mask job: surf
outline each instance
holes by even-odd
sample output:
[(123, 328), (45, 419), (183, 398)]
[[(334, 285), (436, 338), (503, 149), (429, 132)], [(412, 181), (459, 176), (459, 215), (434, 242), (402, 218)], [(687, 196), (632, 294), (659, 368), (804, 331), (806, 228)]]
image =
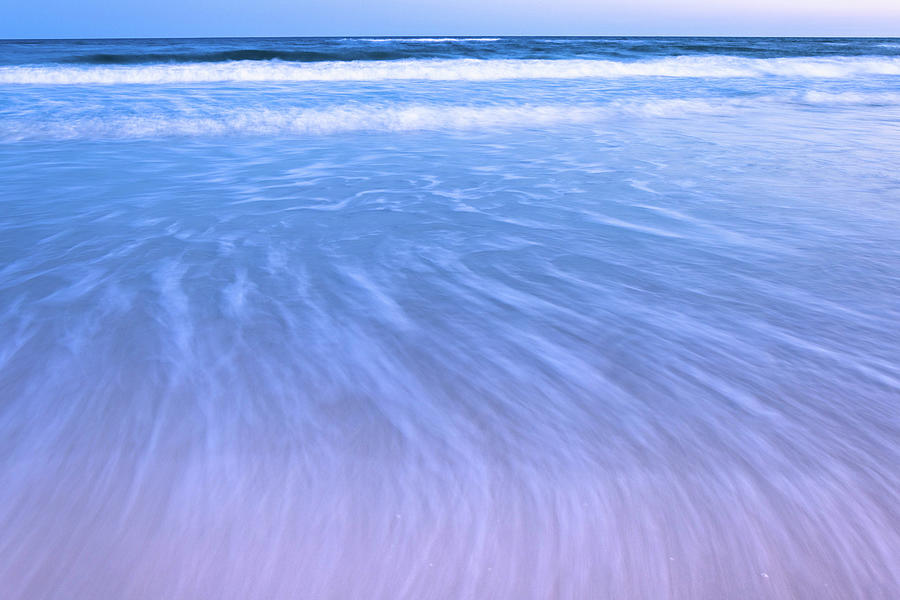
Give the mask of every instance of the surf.
[(707, 79), (782, 77), (814, 79), (840, 79), (864, 76), (900, 76), (900, 57), (794, 58), (757, 59), (727, 56), (685, 56), (650, 60), (621, 61), (578, 59), (542, 60), (519, 59), (413, 59), (386, 61), (291, 63), (276, 61), (234, 61), (219, 63), (162, 64), (134, 66), (69, 66), (53, 65), (0, 67), (0, 84), (63, 85), (172, 84), (246, 82), (398, 81), (407, 80), (446, 81), (546, 80), (644, 78), (702, 78)]

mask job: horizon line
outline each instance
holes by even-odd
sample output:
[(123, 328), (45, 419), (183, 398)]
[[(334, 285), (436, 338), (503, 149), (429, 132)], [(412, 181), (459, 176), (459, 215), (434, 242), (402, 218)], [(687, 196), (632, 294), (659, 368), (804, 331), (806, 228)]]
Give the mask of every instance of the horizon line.
[(650, 38), (678, 38), (695, 39), (700, 38), (719, 39), (723, 38), (738, 39), (900, 39), (900, 35), (849, 35), (845, 34), (831, 35), (743, 35), (708, 34), (689, 35), (685, 34), (597, 34), (590, 35), (578, 34), (513, 34), (509, 35), (499, 34), (408, 34), (400, 35), (378, 34), (358, 34), (356, 35), (225, 35), (207, 36), (203, 35), (193, 36), (122, 36), (100, 37), (6, 37), (0, 36), (1, 42), (18, 41), (97, 41), (122, 40), (158, 40), (162, 39), (177, 40), (253, 39), (351, 39), (382, 38), (389, 39), (444, 38), (451, 39), (482, 38), (489, 37), (501, 39), (524, 38)]

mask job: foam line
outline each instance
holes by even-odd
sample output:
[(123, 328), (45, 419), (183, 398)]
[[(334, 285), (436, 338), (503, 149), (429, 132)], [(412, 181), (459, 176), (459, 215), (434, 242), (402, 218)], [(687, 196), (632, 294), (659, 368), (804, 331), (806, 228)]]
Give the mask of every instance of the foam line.
[(718, 56), (714, 57), (678, 57), (644, 61), (572, 60), (516, 60), (448, 59), (299, 63), (248, 61), (130, 66), (0, 66), (0, 84), (66, 85), (71, 84), (170, 84), (216, 82), (290, 82), (319, 81), (452, 80), (486, 81), (492, 80), (650, 77), (715, 78), (745, 78), (773, 76), (803, 78), (845, 78), (876, 75), (900, 75), (900, 57), (859, 58), (791, 58), (757, 59)]
[(288, 108), (274, 109), (248, 108), (197, 113), (176, 113), (134, 116), (79, 116), (40, 121), (0, 121), (0, 139), (7, 141), (30, 139), (83, 139), (185, 137), (228, 135), (318, 135), (362, 131), (389, 132), (475, 130), (522, 128), (537, 128), (597, 122), (612, 115), (628, 114), (640, 117), (678, 117), (694, 114), (726, 114), (739, 105), (736, 101), (722, 100), (714, 102), (702, 100), (659, 99), (643, 102), (618, 102), (605, 105), (502, 105), (468, 106), (411, 104), (407, 105), (345, 105), (319, 109)]

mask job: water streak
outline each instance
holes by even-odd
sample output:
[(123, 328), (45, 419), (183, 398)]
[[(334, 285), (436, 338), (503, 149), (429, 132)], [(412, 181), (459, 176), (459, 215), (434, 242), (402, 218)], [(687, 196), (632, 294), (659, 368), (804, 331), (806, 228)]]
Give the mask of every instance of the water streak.
[(3, 599), (600, 598), (891, 600), (900, 596), (900, 350), (900, 174), (900, 58), (891, 40), (628, 38), (325, 38), (311, 39), (2, 41), (0, 45), (0, 592)]

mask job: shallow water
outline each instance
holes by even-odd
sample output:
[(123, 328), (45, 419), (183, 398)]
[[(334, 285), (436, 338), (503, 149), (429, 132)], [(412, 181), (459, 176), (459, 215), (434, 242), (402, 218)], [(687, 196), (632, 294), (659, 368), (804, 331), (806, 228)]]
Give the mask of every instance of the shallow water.
[(900, 596), (900, 134), (900, 43), (896, 40), (497, 38), (465, 40), (377, 39), (0, 42), (0, 587), (7, 598), (890, 598)]

